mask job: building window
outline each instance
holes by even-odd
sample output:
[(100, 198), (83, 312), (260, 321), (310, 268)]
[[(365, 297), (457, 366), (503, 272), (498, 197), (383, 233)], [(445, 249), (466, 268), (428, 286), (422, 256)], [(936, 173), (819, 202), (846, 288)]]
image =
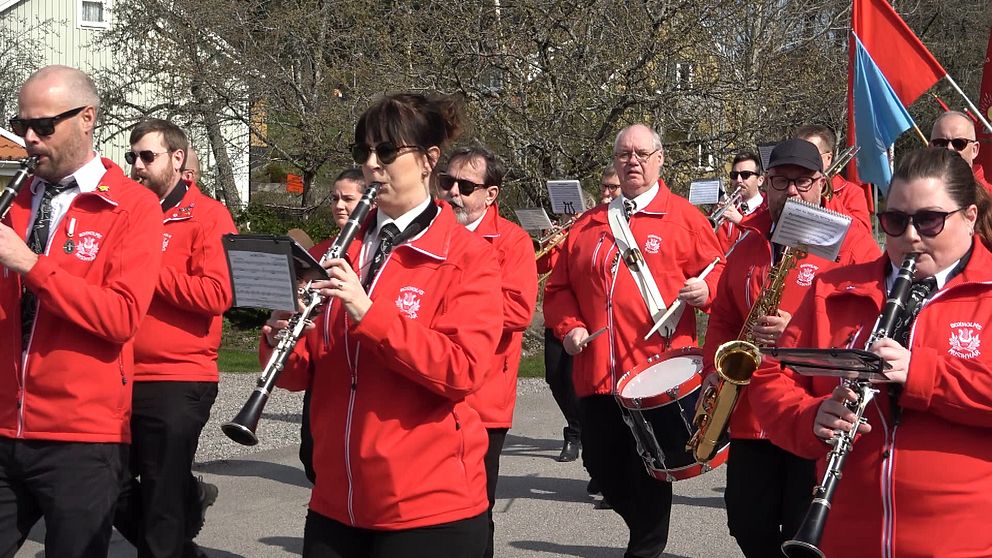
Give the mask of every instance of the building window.
[(78, 0), (77, 9), (79, 28), (108, 28), (110, 25), (110, 9), (111, 0)]

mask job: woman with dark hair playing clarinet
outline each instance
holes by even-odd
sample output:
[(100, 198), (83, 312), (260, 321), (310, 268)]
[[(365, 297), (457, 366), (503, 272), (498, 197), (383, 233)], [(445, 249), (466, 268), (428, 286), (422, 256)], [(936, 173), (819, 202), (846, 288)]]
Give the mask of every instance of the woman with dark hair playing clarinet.
[[(857, 427), (858, 432), (836, 484), (818, 548), (827, 557), (992, 557), (992, 532), (986, 527), (992, 512), (992, 345), (992, 202), (985, 190), (977, 185), (967, 164), (953, 152), (941, 149), (923, 149), (909, 153), (899, 161), (880, 222), (886, 234), (885, 254), (877, 261), (839, 268), (819, 276), (784, 334), (786, 346), (863, 348), (906, 256), (916, 254), (916, 271), (907, 301), (891, 336), (875, 341), (868, 349), (886, 361), (888, 382), (877, 383), (860, 422), (849, 406), (858, 396), (835, 377), (805, 377), (769, 361), (753, 376), (750, 403), (773, 442), (799, 455), (818, 460), (821, 479), (830, 447), (826, 442)], [(816, 556), (803, 552), (789, 556)]]
[[(330, 279), (313, 284), (328, 302), (312, 328), (295, 348), (278, 383), (283, 388), (298, 390), (311, 386), (310, 422), (314, 441), (313, 464), (316, 476), (304, 532), (303, 557), (337, 558), (434, 557), (478, 558), (484, 554), (488, 536), (486, 474), (483, 462), (488, 437), (477, 413), (465, 403), (464, 398), (482, 383), (502, 330), (502, 305), (496, 304), (501, 288), (498, 262), (489, 244), (460, 225), (449, 206), (431, 199), (428, 185), (443, 148), (457, 135), (461, 122), (457, 106), (450, 98), (398, 93), (379, 100), (362, 115), (356, 127), (352, 153), (368, 184), (378, 183), (377, 210), (370, 215), (345, 258), (326, 261)], [(262, 354), (265, 358), (287, 316), (275, 314), (263, 329)]]

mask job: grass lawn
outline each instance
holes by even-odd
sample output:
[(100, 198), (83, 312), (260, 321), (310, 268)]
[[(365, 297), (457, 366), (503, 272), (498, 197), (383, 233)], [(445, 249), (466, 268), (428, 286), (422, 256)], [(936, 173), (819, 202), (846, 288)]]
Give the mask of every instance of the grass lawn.
[[(256, 351), (244, 351), (226, 348), (219, 349), (218, 365), (221, 371), (225, 372), (248, 373), (257, 373), (262, 370), (258, 360)], [(544, 378), (543, 352), (528, 357), (524, 357), (521, 362), (519, 372), (519, 377), (527, 377)]]

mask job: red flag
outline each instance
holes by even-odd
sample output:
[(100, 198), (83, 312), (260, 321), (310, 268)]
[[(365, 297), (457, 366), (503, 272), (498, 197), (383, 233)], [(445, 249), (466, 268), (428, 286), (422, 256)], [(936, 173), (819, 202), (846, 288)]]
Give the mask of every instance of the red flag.
[(934, 93), (931, 93), (934, 99), (939, 105), (940, 106), (942, 111), (947, 112), (951, 110), (948, 106), (939, 96)]
[[(992, 119), (992, 87), (992, 32), (990, 34), (984, 66), (978, 106), (982, 114), (988, 119)], [(992, 177), (992, 136), (984, 126), (976, 124), (977, 138), (979, 142), (979, 152), (974, 164), (981, 166), (987, 181)]]

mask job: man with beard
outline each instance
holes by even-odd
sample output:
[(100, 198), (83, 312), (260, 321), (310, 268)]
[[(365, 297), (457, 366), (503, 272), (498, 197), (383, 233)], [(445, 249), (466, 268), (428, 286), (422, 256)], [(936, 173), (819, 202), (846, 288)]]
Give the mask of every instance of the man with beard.
[[(626, 558), (656, 558), (667, 545), (673, 486), (649, 476), (615, 398), (617, 380), (626, 372), (666, 350), (696, 345), (695, 308), (708, 308), (723, 266), (717, 239), (706, 217), (685, 199), (675, 195), (659, 177), (665, 156), (659, 135), (644, 124), (637, 124), (622, 130), (615, 140), (613, 158), (621, 183), (622, 197), (589, 210), (573, 224), (545, 289), (545, 319), (562, 341), (566, 351), (573, 356), (573, 385), (579, 400), (583, 463), (603, 494), (630, 529)], [(667, 305), (680, 298), (688, 307), (663, 333), (645, 338), (654, 323), (642, 292), (642, 273), (653, 275), (659, 295)], [(715, 259), (721, 261), (703, 281), (697, 277)], [(628, 223), (629, 233), (612, 225), (620, 218)], [(616, 237), (617, 228), (630, 243)]]
[(107, 556), (114, 510), (126, 466), (130, 431), (133, 338), (151, 302), (161, 261), (162, 227), (154, 195), (130, 180), (112, 161), (98, 157), (93, 148), (93, 135), (101, 103), (94, 82), (82, 71), (64, 66), (48, 66), (32, 74), (20, 89), (17, 116), (10, 119), (10, 128), (24, 139), (28, 154), (39, 159), (34, 176), (20, 191), (0, 227), (0, 556), (13, 556), (41, 516), (46, 524), (46, 556), (100, 558)]
[(165, 231), (161, 245), (164, 258), (151, 307), (135, 338), (135, 379), (131, 425), (133, 435), (129, 481), (124, 484), (114, 524), (137, 549), (139, 557), (174, 558), (200, 555), (190, 540), (202, 526), (203, 508), (213, 503), (218, 494), (215, 486), (197, 481), (190, 472), (200, 435), (218, 391), (217, 351), (221, 340), (222, 313), (232, 304), (231, 286), (222, 244), (222, 235), (236, 231), (227, 207), (205, 195), (194, 184), (181, 179), (188, 143), (185, 133), (174, 124), (157, 118), (140, 121), (130, 135), (131, 150), (125, 154), (133, 178), (159, 198)]
[(455, 151), (450, 158), (447, 171), (439, 174), (438, 181), (442, 198), (453, 207), (458, 222), (488, 241), (495, 249), (501, 272), (501, 300), (504, 323), (494, 362), (481, 387), (465, 399), (479, 413), (489, 438), (489, 447), (485, 457), (489, 506), (489, 539), (485, 557), (493, 557), (494, 523), (492, 513), (499, 470), (499, 458), (512, 418), (516, 395), (517, 374), (522, 353), (523, 333), (531, 323), (536, 303), (537, 285), (536, 259), (530, 236), (519, 226), (500, 216), (496, 202), (506, 169), (493, 152), (481, 147), (467, 147)]

